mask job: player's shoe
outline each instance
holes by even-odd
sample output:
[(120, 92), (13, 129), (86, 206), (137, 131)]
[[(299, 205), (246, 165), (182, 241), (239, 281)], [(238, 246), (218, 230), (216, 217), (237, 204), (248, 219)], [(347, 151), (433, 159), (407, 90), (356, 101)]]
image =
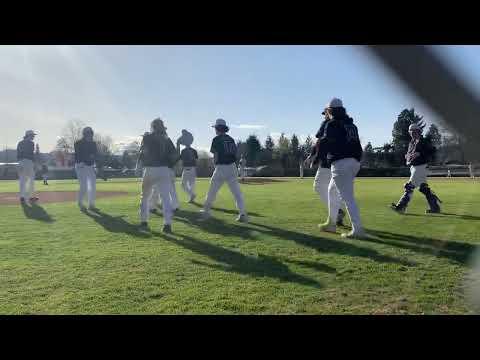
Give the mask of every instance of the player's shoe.
[(357, 231), (353, 231), (353, 230), (347, 233), (342, 233), (341, 236), (342, 238), (353, 239), (366, 239), (367, 237), (367, 235), (365, 231), (363, 230)]
[(38, 201), (40, 199), (37, 197), (31, 197), (29, 200), (30, 203), (34, 203)]
[(90, 206), (89, 205), (88, 210), (94, 212), (99, 212), (99, 209), (95, 206)]
[(27, 203), (26, 202), (25, 198), (23, 197), (20, 198), (20, 203), (23, 204)]
[(140, 224), (140, 228), (143, 229), (148, 229), (148, 222), (141, 222)]
[(394, 203), (392, 203), (390, 207), (393, 210), (398, 213), (403, 214), (406, 212), (406, 208), (399, 207)]
[(441, 212), (440, 209), (441, 208), (436, 208), (434, 209), (429, 209), (425, 210), (425, 213), (428, 214), (437, 214)]
[(237, 222), (246, 223), (248, 223), (249, 219), (247, 215), (245, 214), (240, 214), (236, 219)]
[(172, 230), (171, 225), (164, 225), (162, 229), (162, 231), (163, 233), (172, 234)]
[(150, 209), (150, 213), (155, 214), (159, 213), (158, 212), (157, 208), (152, 208), (154, 209)]
[(318, 226), (320, 230), (325, 232), (336, 233), (336, 225), (332, 224), (329, 221), (323, 224), (319, 224)]
[(194, 201), (196, 197), (196, 195), (192, 195), (189, 201), (187, 202), (191, 204), (195, 202)]

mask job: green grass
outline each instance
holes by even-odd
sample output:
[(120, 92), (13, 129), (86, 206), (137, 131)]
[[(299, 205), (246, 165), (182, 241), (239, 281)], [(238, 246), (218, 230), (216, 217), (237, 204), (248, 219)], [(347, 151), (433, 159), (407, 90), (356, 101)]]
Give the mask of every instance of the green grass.
[[(172, 237), (161, 234), (162, 217), (154, 215), (150, 222), (151, 232), (139, 231), (138, 226), (139, 181), (98, 181), (98, 191), (119, 190), (128, 191), (130, 195), (97, 200), (100, 215), (81, 214), (74, 203), (43, 204), (26, 214), (19, 205), (0, 206), (0, 314), (327, 314), (416, 313), (435, 314), (471, 313), (464, 294), (464, 279), (480, 240), (480, 183), (469, 180), (431, 180), (431, 186), (443, 201), (443, 212), (450, 215), (424, 215), (426, 203), (422, 194), (416, 191), (407, 216), (394, 213), (386, 207), (401, 195), (405, 179), (359, 179), (355, 187), (363, 221), (372, 238), (368, 240), (344, 240), (338, 235), (319, 232), (316, 225), (326, 219), (326, 209), (312, 190), (312, 179), (291, 179), (287, 182), (264, 185), (242, 185), (251, 221), (250, 225), (235, 223), (235, 206), (226, 186), (219, 194), (213, 219), (205, 223), (197, 222), (199, 207), (185, 203), (186, 196), (177, 186), (183, 208), (175, 217)], [(77, 190), (77, 184), (72, 181), (52, 181), (47, 188), (38, 181), (37, 190)], [(0, 182), (0, 192), (17, 191), (16, 182)], [(198, 183), (199, 201), (203, 199), (209, 182), (201, 179)]]

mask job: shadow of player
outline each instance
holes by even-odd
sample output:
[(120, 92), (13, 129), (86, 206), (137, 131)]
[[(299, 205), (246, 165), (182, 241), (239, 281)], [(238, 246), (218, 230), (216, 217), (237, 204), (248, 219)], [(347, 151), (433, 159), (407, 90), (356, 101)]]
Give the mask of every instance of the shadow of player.
[[(232, 210), (214, 207), (212, 207), (211, 210), (222, 212), (228, 214), (234, 215), (238, 215), (239, 214), (238, 210)], [(264, 216), (257, 213), (248, 211), (248, 208), (247, 211), (249, 216), (258, 217), (264, 217)], [(192, 202), (191, 204), (199, 208), (201, 208), (204, 206), (201, 204), (196, 202)]]
[(374, 236), (369, 237), (366, 241), (392, 246), (438, 257), (442, 257), (461, 264), (467, 264), (469, 260), (473, 255), (477, 249), (477, 246), (472, 244), (453, 241), (449, 241), (430, 238), (418, 237), (410, 235), (400, 234), (384, 231), (370, 229), (366, 229), (367, 233)]
[[(192, 260), (192, 263), (218, 270), (228, 272), (233, 272), (258, 278), (267, 277), (276, 279), (283, 282), (293, 282), (299, 284), (316, 288), (322, 288), (322, 285), (314, 279), (294, 273), (283, 263), (273, 256), (259, 254), (258, 256), (248, 256), (236, 251), (231, 250), (208, 242), (196, 239), (192, 237), (183, 235), (179, 238), (169, 235), (162, 235), (164, 239), (184, 248), (196, 253), (207, 257), (215, 262), (214, 264), (196, 260)], [(323, 268), (318, 269), (327, 269), (331, 271), (329, 267)]]
[(39, 221), (41, 221), (49, 223), (53, 223), (55, 220), (48, 214), (44, 208), (40, 206), (36, 203), (32, 203), (30, 206), (26, 203), (22, 203), (21, 205), (24, 213), (27, 218)]
[(147, 231), (143, 230), (137, 225), (132, 224), (124, 220), (125, 215), (117, 216), (112, 216), (101, 211), (97, 209), (98, 210), (92, 211), (83, 211), (84, 214), (92, 219), (98, 224), (103, 227), (106, 231), (114, 233), (122, 233), (130, 235), (137, 237), (148, 238), (153, 236)]
[[(474, 216), (473, 215), (459, 214), (440, 212), (442, 213), (434, 214), (433, 215), (433, 216), (438, 217), (453, 217), (464, 220), (468, 220), (479, 221), (480, 217)], [(431, 217), (432, 215), (433, 214), (421, 214), (409, 213), (405, 213), (404, 216), (423, 217)]]

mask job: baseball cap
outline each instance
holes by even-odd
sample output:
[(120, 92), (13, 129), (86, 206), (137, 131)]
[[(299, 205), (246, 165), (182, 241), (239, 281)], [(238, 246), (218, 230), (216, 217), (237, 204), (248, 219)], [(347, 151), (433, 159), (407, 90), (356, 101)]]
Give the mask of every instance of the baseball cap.
[(34, 136), (38, 134), (36, 133), (32, 130), (28, 130), (25, 132), (25, 136), (27, 137), (30, 136)]
[(343, 107), (343, 101), (338, 98), (332, 98), (329, 103), (328, 103), (326, 107), (328, 108), (332, 108)]
[(326, 108), (322, 113), (322, 115), (325, 115), (325, 112), (327, 108), (336, 108), (343, 107), (343, 103), (341, 99), (337, 98), (332, 98), (329, 102), (325, 107)]
[(227, 127), (226, 121), (223, 119), (217, 119), (215, 125), (212, 125), (212, 127), (222, 126), (223, 127)]
[(164, 130), (168, 129), (164, 126), (164, 123), (162, 119), (161, 118), (157, 118), (153, 120), (151, 124), (153, 126), (159, 126), (159, 127), (164, 129)]

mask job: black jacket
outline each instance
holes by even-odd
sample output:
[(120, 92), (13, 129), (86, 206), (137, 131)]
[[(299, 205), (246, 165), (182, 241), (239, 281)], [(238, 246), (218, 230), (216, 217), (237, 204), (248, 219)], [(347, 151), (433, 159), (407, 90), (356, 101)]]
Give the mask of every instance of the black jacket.
[(321, 125), (316, 135), (317, 141), (316, 143), (311, 150), (310, 155), (316, 159), (313, 161), (313, 165), (317, 165), (322, 168), (330, 168), (330, 166), (327, 161), (326, 154), (325, 152), (321, 152), (320, 150), (320, 146), (321, 138), (323, 137), (326, 125), (328, 121), (329, 120), (324, 120)]
[[(417, 166), (426, 164), (431, 161), (435, 153), (436, 149), (435, 147), (430, 145), (422, 135), (418, 141), (412, 139), (409, 145), (408, 150), (406, 155), (406, 159), (407, 165)], [(410, 159), (416, 151), (420, 156), (410, 161)]]
[(166, 134), (158, 136), (150, 133), (146, 133), (143, 138), (140, 155), (140, 159), (145, 167), (166, 167), (173, 168), (178, 159), (177, 151), (172, 141)]
[(327, 122), (325, 128), (324, 133), (320, 141), (320, 152), (326, 154), (327, 163), (330, 165), (334, 162), (346, 158), (354, 158), (358, 161), (361, 161), (363, 150), (361, 146), (357, 128), (353, 123), (353, 119), (347, 116), (342, 119), (334, 119)]
[(74, 145), (75, 155), (75, 163), (83, 163), (88, 166), (93, 166), (97, 158), (98, 152), (97, 148), (97, 144), (93, 141), (87, 141), (82, 139), (77, 141)]
[(17, 146), (17, 160), (20, 161), (25, 159), (34, 160), (34, 144), (32, 141), (24, 139), (24, 140), (20, 141)]

